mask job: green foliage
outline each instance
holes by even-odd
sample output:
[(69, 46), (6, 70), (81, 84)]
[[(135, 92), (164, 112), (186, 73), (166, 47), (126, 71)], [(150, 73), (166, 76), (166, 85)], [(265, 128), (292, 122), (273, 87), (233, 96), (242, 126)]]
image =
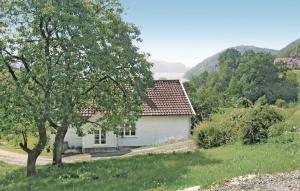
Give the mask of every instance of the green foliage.
[(287, 106), (287, 104), (285, 100), (281, 99), (277, 99), (275, 103), (276, 106), (282, 108), (288, 107)]
[(252, 108), (240, 109), (229, 109), (222, 113), (218, 113), (212, 116), (210, 120), (206, 120), (198, 124), (193, 133), (193, 137), (197, 144), (202, 148), (208, 148), (215, 147), (234, 142), (234, 141), (241, 140), (243, 144), (253, 144), (261, 142), (267, 142), (269, 134), (269, 127), (278, 122), (283, 120), (283, 117), (275, 109), (265, 106), (260, 106), (260, 105)]
[[(76, 127), (79, 131), (82, 124), (87, 122), (86, 118), (81, 115), (80, 110), (84, 108), (93, 108), (99, 111), (105, 111), (98, 124), (105, 128), (114, 128), (121, 123), (133, 123), (141, 112), (144, 91), (146, 87), (152, 84), (151, 64), (146, 61), (147, 55), (140, 52), (135, 44), (141, 41), (139, 36), (140, 32), (137, 27), (124, 21), (121, 16), (122, 8), (117, 1), (104, 0), (88, 1), (73, 0), (61, 1), (6, 1), (2, 2), (0, 15), (1, 21), (0, 49), (0, 71), (6, 78), (0, 82), (1, 96), (1, 104), (6, 113), (14, 117), (10, 122), (19, 123), (25, 116), (27, 123), (38, 125), (37, 119), (43, 119), (45, 125), (48, 121), (53, 128), (59, 129), (61, 124), (67, 124)], [(14, 127), (15, 125), (9, 125), (5, 127)]]
[(197, 125), (193, 132), (193, 138), (197, 144), (200, 148), (209, 148), (216, 147), (230, 143), (231, 143), (236, 139), (237, 135), (237, 130), (235, 127), (235, 118), (239, 113), (243, 111), (243, 109), (233, 109), (235, 110), (231, 110), (219, 111), (221, 112), (215, 114), (208, 120), (206, 120), (202, 122)]
[(227, 144), (231, 142), (233, 137), (232, 129), (228, 127), (226, 121), (219, 121), (215, 123), (211, 122), (203, 122), (203, 124), (201, 124), (201, 128), (197, 128), (193, 131), (194, 137), (194, 139), (199, 147), (202, 148), (206, 148), (204, 149), (216, 147)]
[(268, 100), (267, 96), (263, 95), (265, 96), (262, 96), (256, 100), (255, 104), (258, 105), (267, 105), (269, 101)]
[(193, 83), (187, 82), (185, 82), (184, 85), (191, 102), (196, 114), (197, 115), (193, 116), (192, 121), (193, 126), (194, 126), (201, 121), (205, 119), (209, 118), (210, 115), (216, 112), (223, 103), (223, 98), (221, 94), (220, 94), (215, 90), (211, 88), (196, 89), (195, 86), (198, 86)]
[(299, 57), (300, 53), (300, 39), (296, 40), (288, 45), (282, 49), (281, 49), (279, 54), (278, 57)]
[(267, 142), (268, 138), (268, 134), (269, 127), (278, 122), (283, 120), (283, 117), (277, 112), (273, 109), (268, 107), (257, 106), (248, 110), (241, 118), (238, 123), (238, 127), (240, 130), (242, 140), (243, 144), (253, 144), (263, 142)]
[(244, 97), (239, 98), (236, 102), (236, 106), (239, 107), (247, 108), (248, 107), (252, 107), (253, 105), (253, 103), (248, 99)]

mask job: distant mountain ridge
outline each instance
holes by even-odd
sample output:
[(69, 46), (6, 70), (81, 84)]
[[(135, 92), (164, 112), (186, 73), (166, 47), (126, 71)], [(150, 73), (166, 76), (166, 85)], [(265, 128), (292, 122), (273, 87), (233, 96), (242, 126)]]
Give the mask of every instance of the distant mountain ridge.
[[(226, 50), (224, 50), (220, 52), (209, 57), (205, 59), (201, 62), (189, 70), (184, 74), (184, 77), (187, 79), (191, 79), (192, 76), (201, 74), (202, 73), (205, 71), (212, 72), (212, 71), (216, 71), (220, 54)], [(253, 46), (241, 45), (242, 46), (230, 47), (237, 50), (242, 53), (243, 53), (248, 50), (252, 50), (257, 53), (258, 52), (269, 53), (275, 56), (276, 56), (281, 52), (278, 50), (270, 49)]]
[(188, 67), (181, 63), (177, 62), (169, 62), (157, 60), (149, 60), (149, 62), (153, 64), (153, 66), (151, 70), (154, 73), (184, 73), (188, 71)]

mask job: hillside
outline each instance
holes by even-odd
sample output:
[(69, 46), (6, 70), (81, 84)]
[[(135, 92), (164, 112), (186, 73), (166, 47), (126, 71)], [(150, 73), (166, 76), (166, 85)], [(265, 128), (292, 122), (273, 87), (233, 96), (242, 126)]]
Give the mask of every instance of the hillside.
[[(187, 71), (184, 75), (185, 78), (190, 79), (192, 76), (197, 75), (205, 71), (215, 71), (217, 67), (218, 63), (218, 61), (219, 55), (224, 51), (222, 51), (218, 53), (209, 57), (198, 64), (194, 67)], [(253, 50), (254, 52), (258, 52), (271, 53), (271, 54), (276, 56), (279, 52), (278, 50), (269, 49), (256, 47), (254, 46), (238, 46), (234, 47), (231, 47), (243, 53), (248, 50)]]
[(280, 50), (279, 55), (278, 53), (278, 57), (294, 57), (298, 55), (299, 57), (300, 53), (300, 39), (298, 39), (289, 44), (287, 46)]

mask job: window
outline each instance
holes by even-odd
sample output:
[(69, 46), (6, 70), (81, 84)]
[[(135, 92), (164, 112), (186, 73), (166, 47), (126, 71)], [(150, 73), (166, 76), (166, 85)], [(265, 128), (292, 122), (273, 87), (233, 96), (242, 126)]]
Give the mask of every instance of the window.
[(100, 139), (99, 134), (99, 130), (95, 130), (94, 133), (94, 144), (99, 144), (100, 140), (99, 142)]
[(99, 131), (101, 130), (95, 130), (94, 133), (94, 144), (101, 144), (99, 143), (104, 144), (106, 144), (106, 131), (104, 130)]
[(119, 136), (124, 137), (128, 137), (135, 136), (136, 134), (136, 128), (133, 124), (132, 126), (121, 126), (120, 130), (119, 131)]
[(106, 131), (105, 130), (101, 130), (101, 144), (106, 144)]

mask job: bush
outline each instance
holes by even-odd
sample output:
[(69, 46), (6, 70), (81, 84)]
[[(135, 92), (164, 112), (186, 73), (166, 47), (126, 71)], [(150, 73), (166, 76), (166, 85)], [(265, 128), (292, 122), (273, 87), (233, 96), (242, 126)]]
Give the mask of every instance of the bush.
[(213, 115), (211, 119), (198, 124), (196, 128), (194, 129), (193, 133), (193, 137), (197, 144), (200, 148), (209, 148), (216, 147), (233, 142), (237, 134), (234, 127), (233, 129), (234, 123), (233, 117), (237, 115), (236, 113), (240, 113), (240, 109), (231, 109), (223, 112), (225, 113), (221, 113), (221, 110), (218, 114)]
[(283, 117), (276, 111), (272, 108), (264, 106), (257, 106), (255, 107), (250, 109), (243, 115), (238, 124), (240, 131), (240, 135), (242, 139), (243, 144), (254, 144), (267, 141), (269, 133), (268, 134), (269, 127), (277, 122), (282, 121)]
[[(266, 106), (258, 105), (252, 108), (246, 108), (234, 109), (226, 110), (223, 114), (219, 113), (212, 116), (211, 120), (202, 122), (195, 128), (194, 133), (194, 138), (199, 147), (204, 148), (209, 148), (216, 147), (227, 144), (233, 142), (237, 140), (242, 140), (243, 144), (252, 144), (264, 142), (268, 142), (267, 141), (269, 137), (277, 136), (281, 135), (283, 130), (274, 125), (275, 124), (283, 120), (283, 117), (273, 108)], [(268, 132), (270, 127), (270, 133)]]
[(201, 128), (195, 129), (194, 133), (196, 140), (197, 143), (200, 148), (208, 148), (217, 147), (228, 143), (231, 142), (232, 138), (232, 133), (230, 128), (227, 128), (220, 124), (214, 123), (208, 123)]
[(285, 100), (281, 99), (277, 99), (275, 103), (276, 106), (282, 108), (286, 108), (287, 106), (287, 104)]
[(297, 131), (297, 128), (289, 124), (287, 123), (289, 122), (281, 122), (273, 125), (269, 128), (269, 136), (271, 140), (271, 142), (280, 143), (287, 143), (294, 142), (296, 137), (295, 131)]
[(263, 95), (265, 96), (261, 96), (260, 99), (259, 97), (255, 103), (257, 105), (267, 105), (268, 104), (268, 100), (267, 96)]
[(251, 102), (252, 101), (244, 97), (240, 97), (242, 98), (239, 98), (236, 102), (237, 107), (244, 107), (245, 108), (254, 106), (253, 105), (253, 103)]

